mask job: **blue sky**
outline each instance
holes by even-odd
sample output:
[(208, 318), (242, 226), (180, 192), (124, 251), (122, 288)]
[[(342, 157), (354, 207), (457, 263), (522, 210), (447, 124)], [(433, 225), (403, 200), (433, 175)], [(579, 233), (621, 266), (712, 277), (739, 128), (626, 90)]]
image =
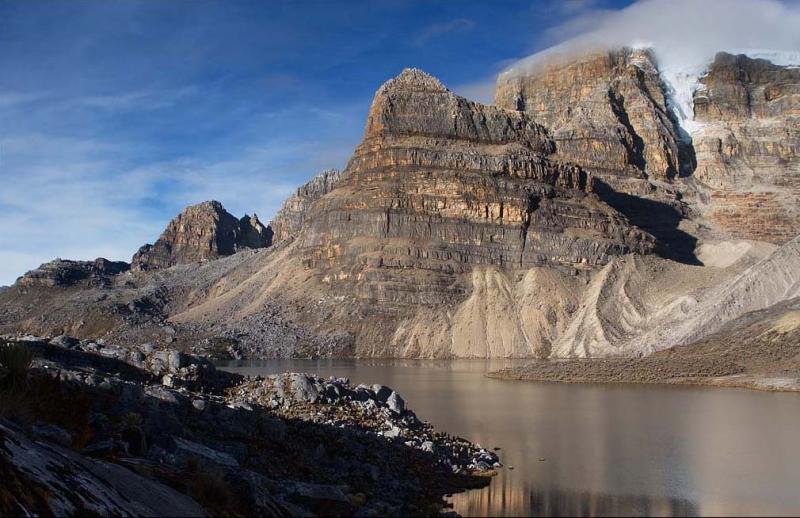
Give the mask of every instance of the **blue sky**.
[(366, 114), (376, 88), (406, 67), (415, 66), (432, 73), (458, 93), (490, 102), (493, 77), (510, 63), (585, 30), (586, 19), (620, 9), (629, 2), (609, 0), (535, 1), (254, 1), (153, 0), (133, 1), (0, 1), (0, 271), (0, 284), (9, 284), (27, 270), (55, 257), (89, 259), (99, 256), (127, 260), (142, 243), (154, 241), (167, 222), (186, 205), (217, 198), (235, 215), (256, 212), (267, 221), (295, 188), (324, 167), (343, 167), (362, 135)]

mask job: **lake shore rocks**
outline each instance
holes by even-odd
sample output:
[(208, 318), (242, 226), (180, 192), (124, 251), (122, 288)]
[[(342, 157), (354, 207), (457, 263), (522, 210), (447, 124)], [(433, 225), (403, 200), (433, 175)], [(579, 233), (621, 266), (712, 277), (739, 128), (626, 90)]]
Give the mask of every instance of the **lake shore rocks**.
[[(443, 509), (443, 495), (488, 484), (487, 475), (500, 466), (497, 456), (463, 439), (438, 432), (405, 407), (402, 398), (387, 386), (354, 386), (347, 380), (294, 373), (252, 378), (217, 370), (209, 361), (182, 352), (145, 345), (133, 348), (61, 336), (51, 339), (6, 336), (2, 338), (32, 349), (35, 357), (26, 388), (14, 396), (23, 412), (5, 411), (8, 392), (0, 391), (4, 410), (0, 418), (0, 474), (16, 482), (0, 490), (1, 514), (38, 513), (161, 514), (174, 498), (175, 508), (185, 515), (234, 513), (248, 515), (403, 515), (436, 514)], [(41, 479), (30, 462), (34, 457), (40, 465), (66, 466)], [(43, 497), (35, 505), (21, 496), (31, 483), (33, 494)], [(101, 501), (89, 501), (88, 495), (105, 483)], [(119, 482), (108, 482), (111, 473)]]

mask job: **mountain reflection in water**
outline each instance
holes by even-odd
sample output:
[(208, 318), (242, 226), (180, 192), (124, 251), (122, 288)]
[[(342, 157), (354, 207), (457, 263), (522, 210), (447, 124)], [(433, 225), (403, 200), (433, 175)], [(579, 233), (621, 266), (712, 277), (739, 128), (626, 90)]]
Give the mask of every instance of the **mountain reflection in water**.
[(590, 515), (800, 515), (800, 449), (795, 438), (800, 425), (800, 394), (765, 393), (738, 389), (704, 388), (646, 385), (601, 385), (517, 382), (486, 378), (485, 372), (513, 365), (514, 361), (366, 360), (282, 360), (234, 362), (226, 368), (246, 374), (267, 374), (290, 371), (349, 377), (355, 383), (380, 383), (397, 389), (420, 418), (431, 421), (438, 429), (464, 437), (487, 448), (497, 448), (504, 466), (487, 488), (456, 494), (449, 499), (455, 511), (465, 516)]
[[(466, 516), (493, 516), (502, 508), (502, 514), (512, 516), (696, 516), (700, 513), (695, 504), (687, 500), (658, 497), (619, 495), (552, 489), (540, 491), (534, 490), (510, 490), (506, 487), (493, 486), (487, 490), (473, 491), (457, 495), (459, 512)], [(506, 480), (498, 480), (502, 486)]]

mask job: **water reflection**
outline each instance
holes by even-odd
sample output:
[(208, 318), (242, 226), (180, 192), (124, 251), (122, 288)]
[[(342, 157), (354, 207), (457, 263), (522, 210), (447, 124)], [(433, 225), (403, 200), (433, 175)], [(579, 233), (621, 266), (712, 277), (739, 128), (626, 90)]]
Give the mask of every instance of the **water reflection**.
[(501, 514), (515, 516), (695, 516), (699, 514), (698, 506), (688, 500), (662, 497), (605, 494), (585, 491), (552, 489), (544, 490), (512, 491), (503, 484), (480, 491), (472, 491), (459, 496), (458, 511), (467, 516), (496, 516), (501, 509)]
[(431, 421), (437, 428), (462, 436), (489, 448), (501, 447), (500, 455), (506, 466), (486, 489), (453, 495), (454, 511), (464, 515), (689, 515), (800, 515), (800, 452), (795, 435), (800, 426), (800, 397), (795, 394), (775, 394), (741, 390), (655, 386), (539, 384), (486, 379), (485, 372), (510, 365), (513, 361), (321, 360), (280, 360), (263, 362), (237, 362), (230, 367), (245, 374), (266, 374), (289, 370), (348, 377), (355, 383), (381, 383), (397, 389), (421, 418)]

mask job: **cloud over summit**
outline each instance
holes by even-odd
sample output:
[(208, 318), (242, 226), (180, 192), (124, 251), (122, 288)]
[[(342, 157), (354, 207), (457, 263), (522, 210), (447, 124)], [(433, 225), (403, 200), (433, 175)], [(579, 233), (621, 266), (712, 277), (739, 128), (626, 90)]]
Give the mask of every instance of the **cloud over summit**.
[(621, 10), (588, 8), (561, 24), (547, 30), (546, 37), (555, 44), (551, 47), (514, 63), (504, 72), (517, 73), (538, 65), (544, 60), (567, 56), (594, 48), (612, 48), (626, 46), (651, 47), (655, 50), (660, 66), (668, 68), (693, 66), (710, 61), (717, 51), (762, 50), (777, 50), (800, 55), (800, 2), (791, 3), (773, 0), (641, 0)]

